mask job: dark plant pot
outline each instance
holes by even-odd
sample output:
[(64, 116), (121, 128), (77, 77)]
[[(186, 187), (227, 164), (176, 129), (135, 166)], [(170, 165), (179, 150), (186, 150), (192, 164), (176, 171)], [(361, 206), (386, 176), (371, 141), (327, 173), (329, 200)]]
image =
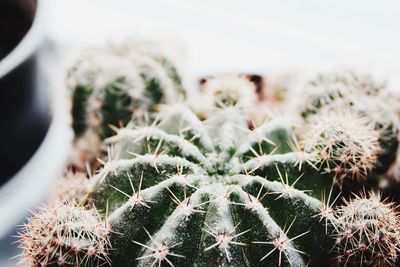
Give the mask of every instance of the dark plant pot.
[[(0, 0), (0, 90), (2, 94), (0, 101), (0, 120), (1, 124), (0, 139), (0, 187), (20, 169), (32, 156), (42, 142), (50, 124), (51, 118), (49, 101), (40, 86), (37, 71), (37, 58), (40, 47), (41, 37), (39, 32), (32, 27), (37, 11), (37, 0), (31, 0), (17, 1), (13, 0)], [(34, 39), (30, 38), (32, 32)]]
[(1, 215), (0, 232), (0, 238), (6, 234), (17, 224), (30, 208), (37, 204), (42, 199), (45, 191), (49, 186), (50, 182), (63, 167), (71, 137), (69, 130), (68, 111), (62, 101), (57, 101), (57, 97), (64, 96), (64, 89), (61, 83), (55, 84), (43, 70), (50, 70), (56, 67), (47, 63), (44, 67), (42, 61), (44, 48), (49, 48), (45, 45), (44, 30), (47, 22), (45, 16), (46, 0), (0, 0), (0, 121), (1, 125), (0, 136), (0, 211)]

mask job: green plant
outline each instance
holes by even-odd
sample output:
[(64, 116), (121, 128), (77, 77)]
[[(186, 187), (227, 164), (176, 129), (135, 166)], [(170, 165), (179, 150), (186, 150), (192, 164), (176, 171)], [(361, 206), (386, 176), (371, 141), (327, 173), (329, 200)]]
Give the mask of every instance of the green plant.
[[(181, 77), (173, 57), (164, 51), (162, 46), (154, 42), (149, 42), (130, 40), (118, 44), (114, 44), (103, 47), (88, 47), (80, 52), (77, 59), (69, 69), (67, 77), (67, 84), (72, 93), (72, 105), (73, 127), (77, 140), (80, 156), (85, 159), (97, 156), (101, 140), (114, 134), (112, 128), (127, 124), (133, 119), (141, 119), (147, 114), (157, 111), (160, 103), (170, 103), (185, 97), (186, 93), (183, 86)], [(84, 152), (90, 154), (85, 157)]]
[[(237, 107), (224, 107), (202, 123), (189, 109), (172, 107), (161, 112), (157, 125), (132, 129), (123, 129), (106, 141), (115, 147), (115, 155), (93, 179), (92, 200), (97, 207), (104, 210), (108, 207), (110, 214), (109, 221), (115, 234), (110, 238), (116, 253), (111, 256), (114, 266), (140, 265), (171, 261), (175, 265), (185, 265), (216, 266), (220, 264), (241, 266), (262, 264), (274, 266), (278, 264), (301, 266), (311, 259), (316, 264), (326, 264), (330, 261), (328, 239), (324, 223), (319, 216), (323, 206), (315, 197), (325, 188), (330, 188), (331, 181), (308, 164), (309, 155), (295, 150), (288, 144), (295, 143), (290, 128), (282, 122), (271, 120), (253, 130), (248, 129), (248, 120)], [(315, 177), (306, 179), (300, 175), (306, 171)], [(158, 249), (166, 252), (158, 255)]]
[[(371, 171), (366, 172), (367, 183), (373, 187), (389, 184), (388, 180), (394, 180), (387, 177), (396, 177), (396, 168), (398, 160), (400, 119), (400, 99), (398, 95), (387, 88), (386, 82), (378, 82), (373, 79), (371, 75), (363, 74), (359, 74), (347, 71), (348, 72), (330, 73), (321, 74), (307, 84), (301, 91), (304, 97), (299, 98), (298, 110), (302, 117), (307, 120), (315, 114), (322, 113), (331, 113), (336, 110), (344, 110), (350, 113), (356, 113), (369, 123), (378, 133), (378, 140), (380, 149), (379, 153), (374, 153), (378, 158)], [(363, 135), (361, 130), (357, 136)], [(349, 124), (354, 119), (348, 119)]]

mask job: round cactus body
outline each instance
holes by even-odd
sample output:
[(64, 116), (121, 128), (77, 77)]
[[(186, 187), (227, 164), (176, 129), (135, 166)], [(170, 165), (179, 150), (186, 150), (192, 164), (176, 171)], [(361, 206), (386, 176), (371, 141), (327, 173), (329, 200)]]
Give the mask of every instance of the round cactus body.
[(313, 163), (322, 170), (334, 174), (335, 183), (342, 185), (345, 180), (354, 180), (363, 181), (370, 172), (375, 167), (377, 160), (377, 156), (381, 151), (378, 140), (379, 135), (378, 131), (374, 130), (373, 124), (365, 117), (361, 116), (356, 113), (352, 113), (345, 109), (340, 111), (336, 111), (328, 109), (309, 117), (302, 138), (302, 142), (305, 152), (314, 153)]
[(222, 109), (202, 123), (188, 107), (174, 107), (161, 113), (156, 125), (119, 130), (117, 135), (108, 139), (108, 143), (113, 145), (115, 154), (92, 179), (93, 187), (91, 194), (92, 201), (97, 207), (110, 213), (108, 219), (113, 233), (111, 239), (113, 251), (110, 256), (113, 266), (141, 266), (162, 265), (169, 266), (304, 266), (310, 262), (317, 265), (329, 264), (329, 236), (322, 216), (324, 205), (316, 197), (332, 183), (307, 163), (308, 155), (294, 150), (290, 144), (294, 144), (293, 135), (289, 127), (280, 121), (268, 121), (253, 130), (249, 130), (247, 120), (237, 108)]
[[(363, 75), (352, 72), (341, 72), (339, 73), (328, 73), (320, 75), (303, 88), (303, 96), (298, 102), (299, 113), (307, 121), (316, 114), (321, 114), (320, 118), (324, 118), (327, 113), (335, 113), (339, 110), (349, 113), (357, 114), (362, 117), (375, 129), (378, 134), (378, 140), (380, 149), (379, 153), (374, 153), (374, 157), (376, 156), (377, 160), (373, 167), (372, 172), (369, 172), (370, 168), (366, 168), (368, 175), (367, 180), (368, 184), (374, 187), (379, 183), (386, 186), (389, 182), (381, 179), (389, 170), (389, 177), (393, 170), (397, 160), (397, 153), (399, 145), (399, 137), (400, 122), (399, 118), (400, 112), (399, 110), (400, 102), (398, 95), (390, 91), (387, 87), (385, 82), (378, 82), (370, 75)], [(354, 122), (354, 115), (350, 115), (344, 120), (350, 123)], [(358, 134), (360, 137), (364, 134)]]
[(101, 140), (114, 134), (113, 128), (128, 124), (132, 119), (141, 118), (148, 113), (156, 111), (160, 103), (171, 103), (184, 98), (186, 94), (182, 84), (181, 76), (173, 59), (168, 53), (164, 53), (162, 47), (156, 43), (130, 40), (123, 43), (100, 47), (92, 47), (82, 50), (77, 60), (69, 70), (67, 80), (68, 86), (72, 92), (73, 107), (72, 105), (73, 127), (76, 137), (83, 137), (84, 143), (79, 143), (83, 150), (89, 150), (99, 146)]

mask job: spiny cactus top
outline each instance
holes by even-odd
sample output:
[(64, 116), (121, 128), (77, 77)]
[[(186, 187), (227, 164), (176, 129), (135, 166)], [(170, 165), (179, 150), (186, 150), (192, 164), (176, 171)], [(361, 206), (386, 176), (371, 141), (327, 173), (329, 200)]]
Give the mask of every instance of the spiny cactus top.
[(248, 129), (248, 119), (235, 107), (221, 109), (205, 121), (200, 121), (190, 109), (183, 106), (172, 106), (163, 110), (151, 126), (119, 129), (117, 136), (109, 138), (107, 142), (114, 145), (115, 154), (93, 178), (92, 200), (96, 207), (110, 212), (109, 222), (115, 234), (110, 238), (115, 251), (111, 257), (114, 266), (148, 266), (154, 263), (181, 266), (254, 266), (258, 265), (269, 266), (283, 265), (302, 266), (311, 260), (315, 264), (326, 264), (330, 261), (328, 240), (324, 221), (320, 216), (323, 205), (315, 196), (330, 185), (330, 181), (307, 163), (312, 155), (294, 150), (293, 133), (282, 121), (273, 120), (268, 121), (253, 130)]

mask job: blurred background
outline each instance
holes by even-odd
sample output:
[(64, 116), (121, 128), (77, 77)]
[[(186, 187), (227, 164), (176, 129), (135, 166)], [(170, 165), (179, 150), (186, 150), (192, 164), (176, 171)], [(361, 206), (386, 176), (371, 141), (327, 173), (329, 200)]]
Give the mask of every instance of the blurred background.
[(51, 36), (64, 43), (83, 39), (88, 40), (102, 39), (128, 33), (138, 33), (150, 35), (168, 34), (180, 38), (187, 52), (191, 70), (196, 73), (205, 71), (239, 69), (274, 70), (291, 68), (318, 69), (341, 64), (373, 69), (394, 76), (398, 76), (400, 63), (399, 51), (400, 43), (400, 5), (398, 1), (384, 0), (379, 2), (370, 0), (338, 1), (320, 1), (316, 0), (294, 1), (285, 0), (281, 1), (230, 1), (226, 0), (212, 1), (160, 1), (154, 0), (140, 1), (114, 0), (52, 1)]
[[(44, 16), (45, 22), (43, 52), (41, 56), (41, 67), (49, 80), (55, 79), (57, 73), (62, 73), (63, 62), (68, 58), (68, 54), (80, 45), (114, 39), (120, 39), (128, 36), (178, 38), (187, 57), (187, 68), (190, 75), (205, 75), (216, 72), (239, 72), (272, 73), (286, 71), (311, 71), (324, 70), (339, 66), (350, 67), (370, 71), (388, 78), (393, 89), (400, 88), (400, 2), (388, 0), (319, 1), (315, 0), (291, 1), (287, 0), (275, 1), (256, 0), (250, 1), (227, 0), (209, 1), (151, 0), (141, 1), (119, 0), (38, 0), (46, 6)], [(0, 241), (0, 267), (15, 266), (17, 261), (8, 259), (18, 254), (15, 245), (9, 245), (17, 239), (10, 236), (12, 232)], [(47, 83), (52, 93), (64, 95), (64, 88), (60, 82)], [(47, 154), (42, 159), (44, 169), (51, 161), (52, 155)], [(62, 105), (68, 100), (64, 96), (51, 105)], [(0, 208), (0, 224), (8, 211)], [(24, 202), (24, 195), (20, 194), (20, 202)], [(59, 143), (60, 149), (66, 145)]]

